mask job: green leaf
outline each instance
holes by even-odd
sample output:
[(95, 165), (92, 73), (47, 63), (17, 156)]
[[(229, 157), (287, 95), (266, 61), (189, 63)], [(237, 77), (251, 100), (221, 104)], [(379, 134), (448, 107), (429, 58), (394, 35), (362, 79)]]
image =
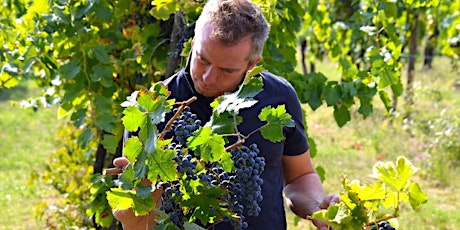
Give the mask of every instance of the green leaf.
[(143, 134), (147, 132), (147, 137), (145, 140), (145, 150), (147, 154), (153, 154), (156, 152), (157, 146), (158, 135), (159, 133), (156, 126), (149, 120), (147, 120), (147, 123), (145, 128), (141, 128), (141, 130), (140, 135), (143, 136)]
[(323, 90), (326, 84), (327, 78), (322, 73), (318, 73), (314, 72), (315, 73), (311, 73), (307, 74), (307, 84), (305, 85), (305, 89), (302, 94), (302, 98), (306, 99), (308, 103), (313, 110), (315, 110), (321, 106), (322, 104), (322, 98)]
[(381, 68), (378, 70), (380, 74), (379, 88), (384, 88), (390, 85), (397, 84), (398, 84), (400, 80), (399, 81), (398, 73), (393, 70), (392, 70), (390, 66), (386, 66), (382, 68)]
[(152, 185), (145, 185), (139, 184), (136, 188), (136, 196), (140, 198), (146, 198), (152, 195), (153, 189)]
[(212, 116), (209, 122), (209, 126), (211, 126), (213, 132), (220, 134), (233, 134), (235, 131), (235, 127), (242, 123), (242, 119), (243, 120), (241, 116), (234, 116), (232, 115), (228, 112), (218, 113), (214, 111)]
[(80, 147), (80, 148), (84, 149), (88, 146), (89, 142), (93, 139), (94, 136), (90, 128), (85, 128), (85, 130), (78, 136), (77, 141), (77, 142)]
[(142, 127), (146, 125), (147, 121), (148, 118), (146, 114), (140, 111), (138, 107), (131, 106), (126, 108), (123, 111), (124, 117), (122, 118), (123, 124), (127, 130), (132, 132), (137, 131), (139, 127)]
[[(167, 97), (160, 91), (156, 91), (140, 90), (137, 99), (137, 103), (148, 112), (148, 115), (151, 119), (154, 124), (157, 124), (163, 121), (166, 113), (170, 111), (171, 107), (171, 100), (167, 100)], [(157, 85), (154, 89), (159, 90), (165, 90), (159, 86), (161, 85)]]
[(118, 146), (118, 141), (117, 137), (111, 134), (105, 134), (103, 137), (102, 144), (106, 150), (107, 150), (111, 153), (115, 153)]
[(61, 75), (64, 79), (71, 79), (75, 77), (81, 70), (81, 69), (78, 62), (75, 60), (73, 60), (63, 65), (59, 68)]
[(113, 188), (107, 192), (107, 199), (109, 204), (114, 211), (126, 210), (127, 209), (132, 208), (135, 215), (139, 216), (148, 214), (151, 210), (153, 210), (155, 206), (155, 202), (151, 196), (145, 197), (146, 198), (141, 198), (136, 195), (135, 191), (129, 190), (124, 190), (117, 188)]
[(140, 153), (141, 153), (143, 149), (143, 145), (142, 144), (137, 136), (133, 136), (133, 137), (128, 138), (125, 143), (125, 145), (123, 151), (124, 154), (130, 162), (134, 162), (137, 158)]
[(286, 125), (286, 127), (294, 127), (295, 125), (294, 121), (291, 119), (291, 115), (286, 112), (285, 105), (280, 105), (275, 108), (273, 108), (270, 106), (263, 108), (259, 115), (259, 119), (262, 121), (266, 121), (268, 123), (261, 128), (261, 132), (262, 136), (272, 142), (276, 142), (284, 140), (285, 138), (283, 134), (283, 129)]
[[(196, 193), (191, 196), (187, 199), (182, 202), (183, 205), (192, 207), (196, 208), (190, 218), (193, 223), (195, 219), (199, 219), (202, 224), (206, 225), (210, 219), (210, 217), (216, 216), (216, 208), (226, 205), (221, 199), (222, 194), (223, 196), (224, 190), (218, 187), (204, 187), (200, 191), (200, 193)], [(223, 211), (226, 209), (222, 208), (219, 210), (217, 211)], [(217, 221), (216, 219), (212, 221)]]
[(362, 185), (361, 186), (360, 181), (355, 180), (350, 182), (349, 187), (350, 185), (350, 191), (352, 192), (356, 192), (360, 200), (364, 201), (371, 200), (379, 200), (384, 199), (386, 195), (386, 191), (383, 182), (380, 182), (372, 184), (366, 184)]
[(215, 109), (215, 112), (219, 114), (221, 113), (228, 112), (233, 116), (239, 115), (239, 110), (251, 107), (258, 102), (252, 98), (258, 94), (258, 93), (262, 91), (263, 83), (261, 78), (252, 78), (246, 83), (241, 85), (238, 91), (231, 93), (227, 93), (215, 99), (210, 105)]
[(125, 190), (129, 190), (134, 189), (135, 181), (136, 179), (134, 170), (132, 165), (130, 165), (123, 171), (124, 172), (120, 175), (119, 180), (121, 184), (121, 188)]
[(358, 110), (359, 113), (363, 115), (364, 119), (365, 118), (372, 113), (373, 109), (372, 101), (370, 99), (366, 98), (360, 98), (360, 106)]
[(384, 9), (385, 14), (387, 18), (396, 18), (397, 16), (397, 11), (398, 11), (396, 2), (386, 1), (384, 3), (385, 8)]
[[(237, 92), (238, 98), (250, 98), (254, 97), (263, 90), (263, 81), (261, 77), (254, 77), (252, 78), (251, 78), (243, 84), (242, 84)], [(257, 74), (252, 72), (247, 75), (255, 74)], [(253, 71), (256, 71), (257, 73), (257, 69)]]
[(151, 3), (156, 7), (154, 7), (150, 10), (150, 14), (154, 16), (155, 18), (164, 20), (168, 20), (170, 17), (170, 15), (176, 12), (178, 6), (176, 1), (169, 1), (159, 0), (155, 0)]
[(373, 170), (373, 174), (369, 175), (372, 177), (383, 181), (395, 188), (397, 191), (401, 191), (409, 185), (410, 179), (417, 170), (417, 168), (411, 164), (409, 160), (401, 156), (397, 158), (396, 166), (393, 162), (378, 162), (374, 165)]
[(421, 189), (418, 183), (412, 182), (411, 182), (409, 186), (409, 190), (408, 194), (409, 198), (409, 202), (411, 206), (414, 210), (417, 210), (420, 206), (420, 205), (425, 203), (428, 201), (428, 197), (427, 196)]
[(347, 107), (343, 105), (339, 106), (334, 106), (334, 117), (339, 127), (343, 127), (347, 122), (351, 120), (351, 116), (349, 111)]
[(192, 150), (203, 160), (207, 162), (213, 162), (220, 161), (227, 153), (224, 146), (225, 144), (223, 137), (217, 134), (213, 133), (210, 127), (205, 126), (194, 132), (194, 136), (193, 136), (188, 139), (187, 146)]
[(397, 97), (401, 96), (404, 90), (404, 88), (402, 84), (400, 78), (398, 82), (391, 85), (391, 87), (393, 94)]
[(324, 90), (325, 98), (326, 101), (328, 106), (333, 106), (339, 103), (341, 103), (342, 99), (341, 96), (342, 92), (341, 91), (341, 87), (336, 83), (338, 82), (328, 82), (328, 84)]
[(108, 53), (110, 50), (111, 49), (107, 46), (101, 46), (99, 45), (94, 47), (94, 53), (97, 60), (104, 64), (109, 64), (110, 60), (109, 54)]
[(112, 132), (115, 128), (115, 125), (117, 121), (115, 117), (110, 113), (102, 112), (98, 111), (97, 113), (96, 111), (96, 115), (94, 118), (94, 123), (99, 127), (104, 130), (108, 132)]
[(147, 155), (145, 151), (142, 151), (138, 156), (135, 162), (134, 163), (133, 167), (135, 175), (135, 177), (142, 179), (144, 179), (148, 177), (149, 168), (146, 163)]
[(255, 67), (246, 73), (245, 77), (244, 84), (248, 84), (246, 83), (248, 82), (255, 76), (259, 74), (265, 70), (266, 69), (262, 66), (255, 66)]
[(94, 7), (95, 14), (96, 16), (97, 17), (102, 20), (110, 20), (113, 14), (113, 12), (111, 8), (108, 5), (98, 4)]
[(94, 72), (94, 73), (90, 75), (93, 82), (101, 82), (102, 85), (107, 88), (112, 86), (112, 71), (105, 67), (101, 65), (96, 65), (92, 67), (92, 69)]
[(157, 181), (158, 176), (159, 177), (164, 180), (172, 180), (177, 179), (176, 163), (171, 159), (177, 154), (174, 150), (169, 149), (157, 148), (155, 154), (147, 154), (147, 163), (149, 168), (148, 177), (152, 182)]
[(77, 8), (79, 8), (74, 14), (75, 19), (80, 19), (84, 16), (89, 13), (89, 12), (92, 8), (95, 0), (88, 0), (86, 7), (85, 5), (81, 5)]
[(379, 96), (385, 107), (387, 111), (390, 111), (392, 107), (392, 103), (390, 98), (387, 92), (383, 91), (379, 91)]

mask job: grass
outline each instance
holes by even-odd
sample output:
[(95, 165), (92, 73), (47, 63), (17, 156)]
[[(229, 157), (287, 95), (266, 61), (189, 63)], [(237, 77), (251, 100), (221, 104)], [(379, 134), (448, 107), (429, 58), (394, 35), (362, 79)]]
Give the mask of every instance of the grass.
[(10, 101), (25, 99), (33, 95), (37, 95), (37, 89), (33, 87), (32, 81), (21, 84), (18, 88), (4, 90), (0, 96), (0, 137), (0, 155), (4, 163), (0, 169), (0, 204), (3, 208), (0, 209), (0, 229), (42, 229), (36, 220), (33, 206), (39, 203), (47, 188), (43, 185), (29, 183), (31, 173), (43, 171), (46, 162), (48, 158), (49, 153), (55, 149), (54, 142), (54, 133), (60, 123), (56, 121), (56, 111), (43, 109), (35, 112), (28, 109), (24, 109), (12, 105)]
[[(432, 173), (424, 166), (429, 160), (426, 153), (426, 138), (414, 128), (417, 124), (402, 125), (401, 120), (395, 120), (394, 125), (389, 125), (384, 109), (380, 102), (376, 98), (374, 114), (363, 120), (356, 112), (352, 112), (352, 121), (340, 129), (332, 118), (332, 109), (324, 107), (312, 112), (306, 105), (309, 134), (317, 143), (318, 153), (313, 162), (325, 168), (326, 172), (325, 189), (331, 193), (341, 192), (340, 175), (346, 175), (350, 179), (368, 180), (367, 175), (371, 173), (372, 165), (379, 160), (395, 160), (397, 156), (402, 155), (410, 159), (420, 170), (415, 179), (428, 195), (429, 201), (418, 211), (413, 211), (406, 207), (401, 210), (399, 219), (400, 229), (437, 229), (452, 230), (460, 227), (460, 211), (458, 207), (460, 200), (459, 176), (458, 171), (448, 170), (444, 171), (447, 184), (429, 177)], [(32, 83), (28, 82), (13, 90), (7, 90), (5, 94), (0, 95), (0, 134), (0, 154), (6, 163), (0, 169), (0, 205), (6, 208), (0, 209), (0, 229), (43, 229), (44, 224), (35, 220), (33, 206), (39, 203), (47, 190), (46, 185), (27, 186), (32, 171), (40, 172), (44, 168), (50, 153), (56, 149), (54, 134), (60, 123), (56, 121), (56, 113), (55, 109), (34, 112), (9, 105), (9, 100), (20, 100), (39, 93)], [(422, 118), (438, 117), (441, 109), (455, 110), (460, 103), (460, 89), (453, 89), (454, 82), (458, 80), (458, 73), (445, 69), (451, 65), (446, 59), (435, 59), (433, 70), (422, 70), (419, 66), (416, 73), (414, 118), (415, 122), (422, 122)], [(314, 229), (308, 221), (302, 220), (294, 225), (294, 215), (288, 211), (289, 230)], [(330, 63), (318, 63), (318, 69), (328, 75), (332, 71), (336, 71)], [(402, 111), (404, 103), (401, 98), (399, 104)]]

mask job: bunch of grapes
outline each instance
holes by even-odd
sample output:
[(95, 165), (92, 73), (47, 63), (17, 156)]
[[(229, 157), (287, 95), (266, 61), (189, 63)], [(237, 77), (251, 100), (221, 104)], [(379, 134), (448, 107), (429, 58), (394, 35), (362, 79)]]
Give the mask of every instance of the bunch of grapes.
[[(201, 125), (201, 120), (197, 119), (197, 115), (191, 112), (190, 111), (190, 107), (186, 106), (178, 119), (174, 121), (173, 125), (174, 135), (176, 140), (180, 145), (185, 146), (187, 138), (191, 136), (193, 136), (193, 132), (197, 130)], [(174, 109), (173, 112), (175, 113), (178, 109)]]
[(391, 225), (388, 221), (383, 221), (379, 223), (378, 223), (377, 227), (375, 226), (372, 227), (371, 230), (394, 230), (396, 229), (392, 226)]
[(162, 198), (162, 205), (160, 209), (166, 212), (171, 220), (172, 223), (177, 226), (183, 226), (184, 222), (185, 216), (180, 205), (176, 200), (181, 196), (180, 187), (180, 185), (177, 180), (173, 182), (168, 182), (164, 183), (162, 187), (163, 187), (164, 191)]
[(261, 186), (264, 182), (260, 176), (264, 170), (265, 164), (265, 159), (258, 156), (259, 150), (256, 144), (253, 144), (248, 147), (244, 146), (244, 145), (237, 148), (231, 150), (232, 155), (232, 159), (234, 163), (236, 170), (236, 183), (240, 185), (241, 189), (238, 194), (238, 199), (240, 203), (244, 203), (247, 214), (249, 216), (257, 217), (262, 209), (258, 206), (258, 202), (262, 202), (263, 198), (261, 190)]
[[(199, 180), (204, 186), (211, 187), (217, 187), (225, 191), (220, 199), (225, 203), (225, 208), (238, 217), (236, 218), (222, 214), (223, 221), (229, 222), (237, 229), (243, 229), (248, 228), (248, 224), (244, 221), (245, 215), (257, 217), (261, 210), (259, 203), (263, 198), (261, 191), (261, 187), (263, 180), (259, 177), (264, 170), (265, 162), (264, 158), (257, 155), (259, 151), (256, 144), (253, 144), (248, 147), (242, 145), (231, 150), (232, 158), (235, 168), (234, 172), (228, 172), (214, 162), (208, 162), (197, 168), (198, 162), (194, 157), (192, 152), (186, 148), (186, 141), (201, 125), (201, 121), (197, 119), (197, 116), (191, 112), (187, 105), (179, 117), (174, 122), (172, 127), (176, 143), (171, 143), (167, 148), (173, 150), (177, 153), (173, 158), (176, 164), (177, 171), (180, 175), (179, 177), (188, 181), (193, 180)], [(186, 218), (191, 215), (194, 210), (189, 208), (184, 209), (181, 205), (181, 183), (177, 180), (163, 183), (164, 192), (163, 197), (162, 209), (169, 215), (171, 222), (180, 228), (182, 228)], [(183, 210), (187, 210), (185, 214)]]

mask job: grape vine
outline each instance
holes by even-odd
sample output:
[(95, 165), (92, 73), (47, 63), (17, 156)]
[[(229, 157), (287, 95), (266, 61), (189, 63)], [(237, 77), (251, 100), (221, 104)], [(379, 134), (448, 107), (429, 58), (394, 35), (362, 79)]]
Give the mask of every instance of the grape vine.
[[(106, 175), (119, 173), (119, 187), (107, 192), (108, 203), (115, 210), (132, 208), (136, 215), (143, 215), (153, 210), (156, 204), (149, 194), (157, 189), (163, 189), (162, 202), (155, 220), (161, 225), (180, 229), (197, 228), (201, 225), (210, 227), (221, 222), (228, 222), (237, 229), (244, 229), (249, 227), (245, 220), (246, 216), (257, 217), (261, 210), (259, 202), (263, 200), (261, 189), (263, 182), (261, 178), (265, 165), (265, 159), (258, 155), (259, 150), (255, 143), (246, 145), (245, 140), (253, 134), (260, 131), (263, 136), (273, 142), (280, 140), (279, 134), (284, 126), (293, 126), (291, 118), (282, 105), (276, 108), (269, 107), (262, 109), (261, 114), (273, 114), (265, 125), (246, 135), (239, 133), (238, 126), (242, 119), (238, 118), (238, 111), (258, 103), (252, 98), (262, 90), (262, 80), (258, 78), (248, 78), (237, 92), (219, 97), (214, 102), (214, 116), (224, 113), (228, 116), (226, 106), (233, 108), (226, 122), (215, 119), (206, 124), (202, 124), (197, 115), (193, 113), (188, 105), (194, 102), (195, 98), (182, 102), (177, 102), (173, 99), (168, 99), (169, 92), (163, 84), (157, 83), (149, 90), (136, 91), (122, 104), (125, 108), (123, 122), (127, 131), (138, 131), (138, 135), (127, 139), (123, 153), (132, 163), (122, 171), (110, 169), (106, 171)], [(219, 133), (218, 130), (223, 126), (233, 127), (233, 133)], [(157, 124), (166, 122), (164, 130), (157, 130)], [(146, 179), (150, 180), (153, 185), (146, 186), (140, 182)], [(171, 120), (163, 121), (168, 113), (173, 113)], [(240, 104), (235, 102), (235, 98), (249, 102)], [(236, 137), (235, 142), (229, 143), (228, 136)], [(249, 76), (264, 69), (256, 68)], [(268, 125), (273, 132), (266, 131)]]
[(427, 202), (427, 196), (421, 189), (418, 183), (411, 181), (411, 177), (416, 173), (417, 169), (409, 160), (404, 157), (398, 157), (396, 162), (377, 162), (373, 167), (373, 173), (369, 176), (377, 180), (373, 183), (366, 183), (357, 180), (349, 181), (345, 176), (341, 179), (344, 190), (340, 195), (340, 203), (331, 206), (326, 210), (322, 210), (313, 214), (311, 218), (327, 222), (331, 226), (336, 230), (355, 229), (366, 229), (375, 227), (379, 230), (395, 229), (389, 223), (389, 221), (396, 221), (402, 204), (407, 203), (415, 210), (419, 209), (421, 205)]

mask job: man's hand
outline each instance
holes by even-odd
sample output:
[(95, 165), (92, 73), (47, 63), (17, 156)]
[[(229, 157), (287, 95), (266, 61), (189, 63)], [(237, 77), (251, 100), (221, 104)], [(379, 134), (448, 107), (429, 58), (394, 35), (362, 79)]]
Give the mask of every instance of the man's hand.
[[(131, 208), (129, 209), (113, 211), (113, 214), (116, 219), (122, 223), (123, 229), (128, 230), (146, 229), (150, 229), (156, 225), (155, 220), (154, 209), (149, 214), (142, 216), (136, 216)], [(115, 167), (124, 170), (130, 163), (128, 159), (124, 157), (121, 157), (114, 159), (113, 163)], [(161, 206), (161, 201), (162, 189), (156, 189), (152, 194), (153, 199), (155, 200), (157, 208)], [(151, 181), (146, 179), (141, 182), (144, 185), (152, 185)]]
[[(339, 195), (337, 194), (329, 194), (324, 197), (320, 205), (320, 209), (326, 209), (331, 205), (337, 204), (340, 200)], [(320, 230), (328, 230), (332, 229), (327, 223), (320, 221), (316, 220), (312, 220), (312, 223)]]

